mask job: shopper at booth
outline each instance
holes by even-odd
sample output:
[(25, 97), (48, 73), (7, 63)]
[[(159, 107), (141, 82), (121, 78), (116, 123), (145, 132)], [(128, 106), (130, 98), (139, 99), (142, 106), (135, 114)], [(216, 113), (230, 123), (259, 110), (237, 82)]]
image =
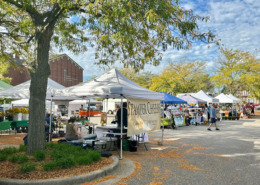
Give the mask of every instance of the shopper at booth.
[[(46, 114), (45, 119), (46, 124), (49, 125), (50, 123), (50, 114), (48, 114), (50, 113)], [(51, 120), (51, 126), (53, 130), (55, 129), (54, 124), (53, 120), (52, 122)]]
[(216, 108), (215, 110), (216, 105), (214, 103), (210, 109), (210, 114), (211, 122), (209, 126), (208, 131), (213, 131), (210, 129), (214, 122), (216, 129), (216, 130), (220, 130), (217, 128), (216, 119), (217, 121), (216, 117), (217, 119), (216, 112)]
[[(124, 102), (123, 105), (123, 125), (124, 127), (128, 127), (127, 114), (127, 102)], [(117, 112), (117, 114), (116, 114), (119, 127), (121, 126), (121, 107)]]
[(71, 118), (66, 125), (66, 140), (70, 141), (74, 140), (83, 139), (82, 133), (80, 132), (78, 132), (78, 130), (79, 126), (74, 124), (75, 123), (75, 119), (73, 119)]

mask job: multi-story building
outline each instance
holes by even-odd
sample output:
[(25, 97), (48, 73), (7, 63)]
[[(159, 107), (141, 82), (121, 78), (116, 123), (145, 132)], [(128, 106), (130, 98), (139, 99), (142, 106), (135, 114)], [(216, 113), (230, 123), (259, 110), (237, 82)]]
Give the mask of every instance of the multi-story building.
[(259, 100), (255, 98), (251, 98), (250, 95), (250, 91), (246, 91), (245, 90), (237, 92), (237, 97), (241, 99), (243, 101), (247, 103), (252, 103), (259, 104), (260, 102)]
[[(67, 55), (65, 54), (61, 54), (54, 58), (51, 58), (49, 61), (51, 73), (52, 74), (48, 77), (55, 81), (64, 86), (67, 87), (79, 84), (83, 81), (83, 68)], [(30, 75), (27, 69), (27, 65), (24, 64), (24, 61), (17, 56), (15, 56), (11, 59), (14, 60), (17, 65), (19, 65), (19, 70), (15, 69), (12, 67), (9, 68), (9, 72), (3, 76), (12, 78), (11, 85), (15, 86), (30, 80)]]

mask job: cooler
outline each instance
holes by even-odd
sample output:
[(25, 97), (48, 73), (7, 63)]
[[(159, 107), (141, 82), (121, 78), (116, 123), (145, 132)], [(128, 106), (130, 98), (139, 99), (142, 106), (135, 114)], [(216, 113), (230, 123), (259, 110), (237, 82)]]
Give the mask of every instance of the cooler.
[(84, 140), (95, 140), (97, 138), (97, 134), (89, 134), (85, 136), (84, 135)]
[(117, 138), (115, 137), (100, 137), (102, 138), (99, 138), (99, 140), (108, 142), (107, 143), (106, 146), (106, 150), (109, 151), (116, 150), (117, 148)]
[(70, 144), (74, 146), (82, 146), (83, 144), (83, 139), (79, 139), (81, 140), (74, 140), (70, 141)]

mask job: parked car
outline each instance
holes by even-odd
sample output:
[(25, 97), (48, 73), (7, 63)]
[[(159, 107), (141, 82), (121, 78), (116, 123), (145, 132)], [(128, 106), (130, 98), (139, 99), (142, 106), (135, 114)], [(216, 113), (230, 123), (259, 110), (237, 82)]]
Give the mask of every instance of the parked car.
[(259, 106), (259, 104), (251, 103), (247, 103), (246, 106), (246, 108), (250, 108), (251, 109), (257, 107), (255, 106)]
[(58, 105), (57, 113), (61, 113), (62, 117), (63, 116), (66, 114), (68, 114), (68, 110), (67, 106), (63, 105)]

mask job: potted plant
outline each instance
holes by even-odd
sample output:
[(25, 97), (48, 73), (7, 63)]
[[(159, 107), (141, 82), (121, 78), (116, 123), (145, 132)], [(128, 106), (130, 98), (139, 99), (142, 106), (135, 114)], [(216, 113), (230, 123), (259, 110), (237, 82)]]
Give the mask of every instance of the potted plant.
[(235, 120), (236, 118), (237, 117), (232, 117), (232, 120)]
[(1, 112), (0, 113), (0, 122), (4, 121), (4, 119), (5, 113)]
[(22, 116), (21, 109), (17, 108), (15, 108), (13, 109), (15, 114), (14, 113), (13, 120), (16, 121), (21, 121), (22, 120)]
[(223, 115), (222, 120), (226, 120), (226, 117), (224, 116)]
[(228, 117), (228, 120), (231, 120), (231, 117)]
[(22, 118), (22, 120), (29, 120), (29, 110), (25, 108), (21, 108)]
[(8, 119), (9, 121), (13, 121), (13, 117), (15, 113), (14, 110), (15, 109), (9, 109), (8, 112)]
[(217, 120), (220, 121), (220, 118), (218, 116)]

